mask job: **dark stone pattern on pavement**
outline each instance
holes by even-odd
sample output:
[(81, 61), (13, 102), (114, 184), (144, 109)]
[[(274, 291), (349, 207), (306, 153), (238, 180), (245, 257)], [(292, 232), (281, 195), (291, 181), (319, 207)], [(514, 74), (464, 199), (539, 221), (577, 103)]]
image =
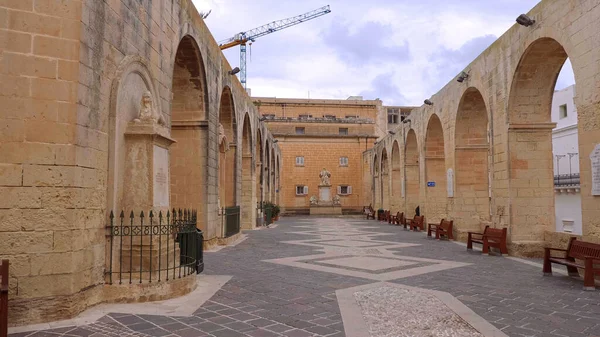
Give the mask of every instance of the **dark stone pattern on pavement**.
[[(205, 253), (206, 274), (229, 275), (234, 277), (190, 317), (175, 317), (128, 314), (110, 314), (90, 325), (8, 335), (12, 337), (71, 336), (152, 336), (185, 337), (286, 336), (290, 337), (319, 336), (339, 337), (345, 335), (335, 290), (376, 282), (376, 281), (266, 262), (262, 260), (318, 254), (317, 247), (288, 244), (281, 241), (314, 239), (319, 237), (290, 233), (295, 232), (312, 231), (318, 228), (302, 228), (294, 226), (315, 225), (315, 218), (292, 218), (280, 219), (276, 228), (245, 232), (249, 238), (235, 247), (228, 247), (213, 253)], [(433, 240), (420, 233), (410, 232), (383, 222), (354, 219), (338, 219), (360, 229), (366, 226), (378, 227), (361, 229), (367, 232), (390, 233), (386, 236), (377, 236), (375, 240), (420, 244), (416, 246), (393, 249), (397, 255), (464, 262), (472, 265), (390, 281), (407, 285), (449, 292), (475, 312), (510, 336), (600, 336), (600, 291), (583, 291), (583, 281), (556, 274), (552, 277), (543, 277), (540, 268), (499, 256), (483, 256), (479, 251), (468, 252), (465, 247), (451, 242)]]

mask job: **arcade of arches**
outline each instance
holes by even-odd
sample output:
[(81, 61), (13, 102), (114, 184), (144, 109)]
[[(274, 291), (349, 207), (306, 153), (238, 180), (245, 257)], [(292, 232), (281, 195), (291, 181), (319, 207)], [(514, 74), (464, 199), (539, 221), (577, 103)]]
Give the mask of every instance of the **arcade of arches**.
[[(367, 180), (371, 187), (373, 208), (390, 209), (392, 213), (402, 211), (411, 219), (418, 205), (428, 224), (438, 222), (443, 218), (454, 220), (455, 237), (465, 241), (467, 231), (481, 231), (485, 225), (508, 229), (510, 254), (525, 256), (541, 256), (544, 245), (564, 243), (569, 234), (555, 231), (552, 138), (551, 104), (556, 80), (566, 59), (570, 58), (576, 82), (575, 104), (578, 112), (578, 121), (583, 229), (583, 239), (600, 243), (600, 197), (592, 194), (592, 189), (600, 187), (600, 167), (593, 169), (590, 157), (600, 140), (600, 41), (591, 41), (595, 23), (580, 31), (572, 26), (571, 17), (567, 8), (545, 13), (550, 2), (542, 2), (527, 15), (543, 19), (546, 29), (540, 30), (515, 25), (464, 70), (470, 75), (462, 83), (453, 79), (440, 91), (430, 98), (432, 105), (424, 105), (413, 110), (406, 121), (364, 154), (366, 163), (371, 163), (372, 178)], [(391, 164), (391, 175), (385, 170)]]

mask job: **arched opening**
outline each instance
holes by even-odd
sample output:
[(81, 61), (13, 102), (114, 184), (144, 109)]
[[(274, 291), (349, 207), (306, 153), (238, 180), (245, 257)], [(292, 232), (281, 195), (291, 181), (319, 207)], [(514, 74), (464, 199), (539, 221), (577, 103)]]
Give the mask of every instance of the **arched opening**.
[[(255, 173), (255, 190), (257, 203), (262, 206), (263, 198), (263, 187), (264, 163), (264, 154), (262, 140), (262, 135), (260, 129), (257, 127), (255, 147), (256, 168)], [(260, 219), (261, 214), (258, 214)], [(260, 209), (262, 207), (257, 207)]]
[(425, 168), (426, 194), (426, 214), (428, 221), (434, 222), (438, 222), (443, 218), (447, 217), (447, 188), (444, 140), (443, 128), (440, 120), (438, 116), (434, 114), (430, 117), (428, 124), (425, 143)]
[(389, 184), (390, 186), (389, 166), (389, 162), (387, 152), (388, 151), (384, 148), (382, 152), (381, 161), (381, 181), (380, 179), (381, 185), (381, 194), (382, 208), (389, 210), (390, 206), (390, 191)]
[(390, 207), (393, 212), (400, 211), (403, 205), (402, 198), (403, 200), (402, 191), (402, 170), (401, 159), (398, 141), (397, 140), (393, 142), (392, 151), (392, 156), (391, 160), (392, 164), (392, 171), (391, 175), (392, 183), (392, 189)]
[[(578, 140), (576, 134), (559, 140), (559, 144), (555, 144), (553, 153), (553, 137), (561, 133), (560, 129), (577, 124), (576, 118), (569, 123), (569, 115), (576, 116), (577, 109), (573, 101), (575, 87), (570, 87), (570, 92), (556, 91), (557, 80), (568, 56), (565, 50), (556, 40), (549, 38), (541, 38), (532, 43), (523, 54), (514, 74), (509, 99), (508, 113), (509, 131), (509, 179), (511, 207), (509, 223), (512, 241), (543, 241), (545, 231), (563, 230), (563, 219), (559, 219), (556, 213), (560, 208), (566, 211), (575, 223), (567, 230), (578, 234), (582, 232), (581, 217), (581, 199), (578, 191), (573, 205), (556, 207), (555, 192), (559, 193), (565, 186), (579, 191)], [(562, 172), (569, 170), (571, 163), (570, 174), (576, 173), (577, 178), (560, 180)], [(556, 102), (564, 99), (564, 103)], [(575, 162), (576, 168), (572, 169)]]
[(373, 189), (373, 208), (376, 210), (380, 208), (381, 208), (380, 189), (380, 180), (379, 173), (380, 163), (378, 159), (377, 155), (375, 155), (373, 163), (373, 179), (372, 183)]
[(280, 176), (281, 172), (280, 171), (280, 159), (279, 155), (276, 156), (275, 165), (275, 187), (276, 195), (275, 193), (276, 200), (275, 204), (280, 204), (280, 182), (281, 184)]
[(405, 185), (406, 191), (405, 195), (406, 205), (406, 209), (405, 213), (409, 218), (416, 214), (414, 211), (419, 204), (420, 194), (420, 178), (419, 155), (418, 144), (415, 130), (411, 129), (408, 132), (405, 145), (405, 178), (406, 176)]
[(277, 185), (276, 187), (275, 180), (276, 169), (275, 162), (275, 153), (274, 148), (271, 148), (270, 152), (270, 178), (269, 176), (270, 182), (270, 195), (269, 200), (274, 203), (276, 202), (276, 197), (275, 199)]
[(193, 37), (187, 36), (181, 40), (175, 56), (173, 70), (171, 114), (171, 136), (176, 142), (169, 149), (170, 163), (171, 206), (181, 208), (192, 208), (198, 210), (198, 227), (206, 232), (205, 238), (209, 239), (216, 234), (212, 232), (207, 232), (206, 220), (207, 188), (207, 160), (208, 152), (206, 118), (207, 90), (204, 65), (197, 45)]
[(254, 227), (254, 205), (253, 198), (255, 194), (253, 193), (254, 179), (255, 175), (253, 162), (252, 149), (253, 148), (252, 139), (251, 122), (248, 114), (246, 113), (243, 121), (242, 136), (242, 186), (242, 191), (241, 195), (242, 201), (242, 228), (251, 229)]
[[(454, 205), (454, 217), (460, 231), (479, 230), (481, 222), (490, 222), (490, 172), (488, 163), (489, 153), (488, 119), (486, 105), (480, 92), (475, 88), (469, 88), (464, 93), (459, 104), (456, 120), (455, 135), (455, 183), (456, 189), (454, 196), (457, 201)], [(454, 187), (449, 185), (450, 190)], [(447, 183), (452, 184), (452, 180)]]
[(266, 188), (264, 190), (264, 200), (267, 201), (271, 201), (271, 178), (270, 180), (272, 168), (271, 163), (271, 155), (270, 146), (271, 146), (269, 141), (267, 138), (265, 148), (265, 163), (266, 161), (264, 172), (265, 176), (264, 177), (264, 183), (266, 184)]
[(219, 113), (219, 199), (220, 207), (231, 207), (236, 206), (236, 185), (237, 181), (236, 177), (237, 139), (237, 128), (234, 108), (233, 97), (229, 88), (225, 87), (221, 95)]

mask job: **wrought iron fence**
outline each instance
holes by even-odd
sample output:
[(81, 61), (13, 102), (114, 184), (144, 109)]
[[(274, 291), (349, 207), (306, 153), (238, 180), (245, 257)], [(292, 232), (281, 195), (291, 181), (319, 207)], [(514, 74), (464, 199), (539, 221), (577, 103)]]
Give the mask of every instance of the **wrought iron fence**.
[(572, 174), (554, 175), (554, 186), (573, 186), (580, 185), (580, 175), (579, 173), (576, 173)]
[(225, 230), (224, 236), (225, 238), (230, 237), (240, 232), (240, 206), (234, 206), (225, 208), (222, 214), (226, 215), (224, 217), (225, 224), (224, 222), (224, 232)]
[(9, 288), (8, 290), (9, 268), (9, 260), (5, 259), (0, 262), (0, 337), (6, 337), (8, 334), (8, 296)]
[(132, 210), (127, 218), (122, 210), (117, 218), (111, 210), (109, 218), (110, 222), (108, 227), (108, 262), (107, 280), (108, 284), (113, 284), (113, 279), (118, 279), (118, 285), (124, 282), (149, 283), (166, 281), (202, 272), (204, 267), (203, 260), (203, 233), (196, 228), (197, 220), (197, 213), (193, 210), (173, 210), (163, 215), (162, 210), (157, 216), (151, 211), (145, 216), (143, 211), (136, 217)]

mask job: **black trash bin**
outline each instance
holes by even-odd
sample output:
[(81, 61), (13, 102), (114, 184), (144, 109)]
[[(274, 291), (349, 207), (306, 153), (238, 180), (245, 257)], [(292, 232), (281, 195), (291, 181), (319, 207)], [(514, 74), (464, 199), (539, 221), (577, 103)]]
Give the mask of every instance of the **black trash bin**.
[(196, 273), (199, 274), (204, 270), (203, 253), (203, 233), (200, 229), (196, 229), (196, 237), (197, 241), (196, 248)]

